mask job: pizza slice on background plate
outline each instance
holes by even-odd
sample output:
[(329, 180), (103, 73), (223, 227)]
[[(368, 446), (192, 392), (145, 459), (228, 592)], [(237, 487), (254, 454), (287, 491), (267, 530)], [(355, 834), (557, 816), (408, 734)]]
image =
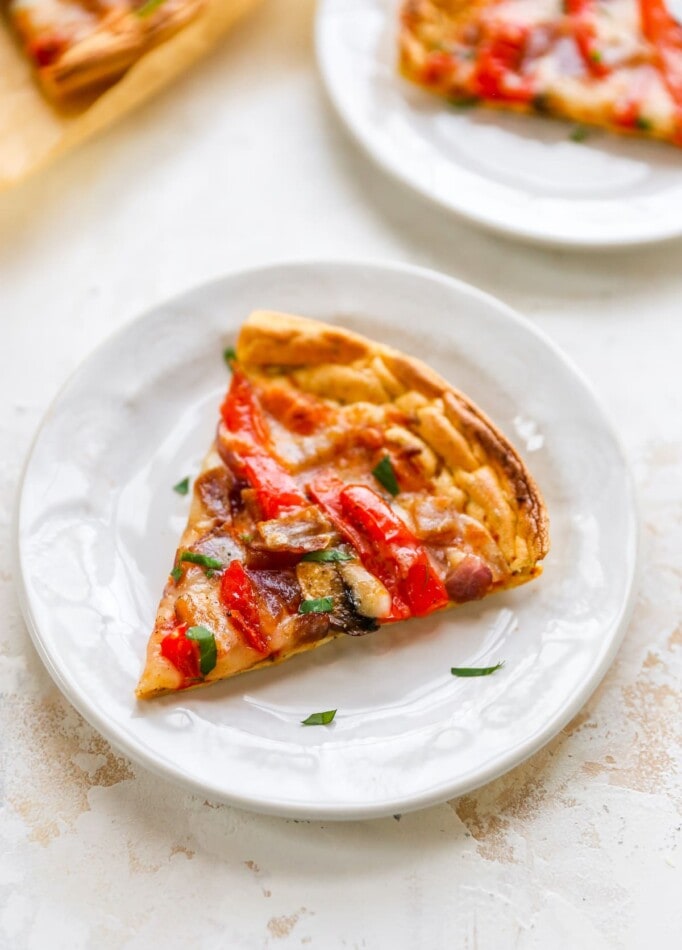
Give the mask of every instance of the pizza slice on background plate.
[(7, 15), (44, 89), (53, 100), (62, 102), (76, 96), (100, 90), (115, 81), (147, 51), (172, 35), (196, 17), (205, 5), (205, 0), (8, 0)]
[(232, 381), (222, 407), (215, 441), (194, 484), (189, 518), (159, 608), (137, 694), (141, 699), (206, 684), (280, 661), (344, 635), (362, 635), (390, 623), (421, 616), (527, 582), (538, 575), (548, 548), (547, 516), (539, 491), (515, 450), (479, 409), (421, 362), (336, 326), (285, 314), (254, 312), (243, 326), (231, 361)]
[(400, 40), (400, 68), (407, 78), (462, 105), (479, 104), (517, 111), (534, 111), (624, 132), (659, 138), (682, 146), (682, 27), (663, 0), (405, 0), (402, 8)]

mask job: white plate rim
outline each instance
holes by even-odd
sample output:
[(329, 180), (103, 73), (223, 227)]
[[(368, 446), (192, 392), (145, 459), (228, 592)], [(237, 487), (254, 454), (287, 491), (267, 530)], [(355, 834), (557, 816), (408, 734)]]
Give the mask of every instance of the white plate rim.
[[(399, 262), (320, 257), (307, 259), (278, 260), (245, 268), (236, 268), (166, 298), (128, 320), (91, 350), (77, 365), (58, 389), (39, 422), (27, 453), (17, 488), (13, 524), (13, 553), (18, 570), (15, 576), (15, 587), (19, 603), (32, 643), (55, 684), (83, 718), (118, 750), (138, 765), (192, 793), (247, 810), (279, 817), (315, 820), (351, 820), (379, 818), (415, 811), (470, 793), (520, 765), (551, 741), (577, 714), (601, 682), (620, 648), (636, 601), (639, 575), (641, 519), (634, 480), (624, 447), (601, 400), (584, 374), (552, 339), (525, 317), (499, 299), (464, 281), (424, 267)], [(627, 581), (627, 593), (612, 624), (613, 632), (606, 649), (591, 673), (548, 722), (524, 743), (522, 753), (516, 747), (499, 756), (469, 780), (445, 781), (416, 796), (387, 799), (379, 803), (310, 804), (282, 798), (238, 795), (195, 779), (166, 765), (164, 760), (154, 758), (143, 744), (131, 740), (123, 729), (109, 720), (83, 698), (75, 685), (54, 662), (33, 616), (25, 580), (20, 535), (21, 506), (24, 486), (36, 445), (61, 397), (89, 361), (137, 324), (151, 317), (159, 310), (186, 297), (236, 278), (252, 277), (277, 268), (305, 269), (329, 266), (407, 274), (429, 279), (493, 306), (526, 333), (530, 333), (548, 349), (589, 395), (621, 458), (632, 523), (630, 540), (633, 554), (632, 566)]]
[(461, 219), (475, 224), (488, 232), (517, 240), (529, 245), (579, 251), (584, 250), (615, 251), (673, 242), (682, 236), (682, 217), (671, 217), (666, 225), (659, 224), (658, 229), (646, 234), (628, 233), (614, 233), (607, 237), (585, 235), (581, 236), (556, 235), (525, 224), (521, 217), (512, 223), (482, 209), (473, 212), (455, 199), (445, 200), (407, 172), (399, 161), (389, 159), (377, 146), (372, 138), (364, 135), (345, 99), (338, 93), (325, 52), (327, 19), (328, 10), (336, 0), (320, 0), (317, 7), (314, 32), (314, 41), (317, 66), (327, 95), (348, 134), (381, 171), (388, 174), (393, 181), (426, 199), (432, 205)]

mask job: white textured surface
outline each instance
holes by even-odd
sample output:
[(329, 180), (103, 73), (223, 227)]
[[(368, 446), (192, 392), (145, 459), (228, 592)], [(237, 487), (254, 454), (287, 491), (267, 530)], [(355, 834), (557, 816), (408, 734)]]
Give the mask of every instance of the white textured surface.
[[(0, 816), (0, 947), (17, 948), (203, 947), (210, 948), (468, 948), (677, 948), (682, 923), (679, 783), (682, 536), (681, 245), (602, 256), (541, 252), (482, 235), (383, 179), (347, 140), (324, 101), (314, 73), (311, 49), (312, 3), (272, 0), (204, 65), (124, 124), (0, 201), (0, 313), (5, 327), (0, 418), (1, 605), (0, 672), (4, 807)], [(635, 467), (644, 515), (642, 584), (635, 615), (621, 652), (602, 686), (570, 727), (528, 763), (474, 795), (403, 818), (336, 826), (257, 817), (196, 799), (121, 760), (60, 698), (30, 646), (13, 591), (10, 522), (21, 462), (40, 417), (63, 379), (99, 341), (142, 309), (229, 268), (280, 258), (321, 254), (403, 259), (431, 266), (479, 285), (526, 313), (567, 350), (592, 380), (620, 430)]]

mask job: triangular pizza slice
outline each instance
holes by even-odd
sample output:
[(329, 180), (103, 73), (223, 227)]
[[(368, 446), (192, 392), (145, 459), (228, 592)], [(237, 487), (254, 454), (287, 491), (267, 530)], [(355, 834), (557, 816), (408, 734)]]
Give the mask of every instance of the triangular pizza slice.
[(682, 146), (682, 27), (663, 0), (405, 0), (402, 9), (400, 44), (401, 69), (407, 77), (461, 105), (481, 104), (522, 111), (534, 111), (621, 131), (656, 137)]
[(205, 0), (8, 0), (7, 15), (27, 54), (45, 91), (56, 101), (66, 101), (76, 96), (100, 91), (118, 79), (149, 49), (168, 38), (196, 17), (205, 6)]
[(242, 327), (231, 364), (232, 380), (220, 411), (216, 439), (194, 484), (189, 518), (161, 601), (137, 693), (141, 699), (209, 683), (285, 659), (344, 634), (363, 635), (385, 624), (420, 616), (529, 581), (537, 575), (548, 548), (547, 515), (537, 487), (515, 450), (479, 409), (421, 362), (336, 326), (285, 314), (254, 312)]

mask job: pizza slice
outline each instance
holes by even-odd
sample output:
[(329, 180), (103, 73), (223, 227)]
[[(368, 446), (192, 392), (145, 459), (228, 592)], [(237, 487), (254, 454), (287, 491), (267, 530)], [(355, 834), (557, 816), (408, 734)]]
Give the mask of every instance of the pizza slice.
[(9, 0), (7, 15), (27, 55), (33, 64), (42, 87), (53, 100), (61, 102), (101, 90), (117, 80), (149, 49), (166, 39), (197, 16), (207, 0)]
[(537, 487), (515, 450), (479, 409), (421, 362), (336, 326), (289, 315), (255, 311), (239, 334), (229, 390), (221, 408), (215, 441), (194, 484), (189, 518), (159, 608), (137, 694), (141, 699), (201, 685), (281, 661), (342, 635), (364, 635), (386, 624), (421, 616), (524, 583), (539, 575), (548, 544), (546, 511)]
[(507, 109), (548, 114), (615, 130), (660, 138), (682, 146), (682, 27), (662, 0), (405, 0), (402, 9), (400, 40), (400, 66), (405, 76), (430, 90), (443, 95), (462, 105), (479, 104)]

